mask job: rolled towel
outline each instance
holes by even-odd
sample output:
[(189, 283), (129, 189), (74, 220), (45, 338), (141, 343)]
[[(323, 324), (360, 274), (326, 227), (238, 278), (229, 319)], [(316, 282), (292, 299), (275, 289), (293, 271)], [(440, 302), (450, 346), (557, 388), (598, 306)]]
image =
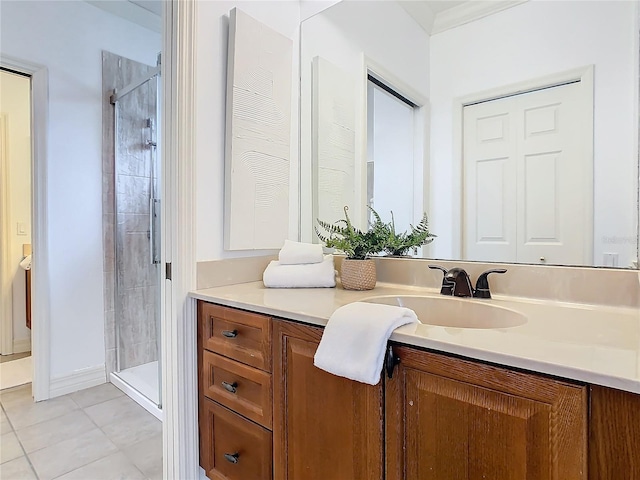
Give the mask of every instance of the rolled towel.
[(32, 257), (31, 255), (27, 255), (20, 263), (20, 267), (27, 271), (31, 269)]
[(387, 342), (393, 331), (400, 326), (418, 322), (415, 312), (407, 308), (389, 305), (355, 302), (338, 308), (329, 319), (314, 358), (314, 365), (330, 373), (375, 386), (380, 380)]
[(281, 265), (313, 264), (323, 262), (324, 256), (322, 246), (318, 244), (305, 243), (286, 240), (282, 248), (279, 253), (279, 261)]
[(283, 265), (278, 261), (271, 261), (263, 273), (263, 282), (265, 287), (274, 288), (306, 288), (335, 287), (335, 274), (333, 256), (328, 254), (321, 263), (290, 265)]

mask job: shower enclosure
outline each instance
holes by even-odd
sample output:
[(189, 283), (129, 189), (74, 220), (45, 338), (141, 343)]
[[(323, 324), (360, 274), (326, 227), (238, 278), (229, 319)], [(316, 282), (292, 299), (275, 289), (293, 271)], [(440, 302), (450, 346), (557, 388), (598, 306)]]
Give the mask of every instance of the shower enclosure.
[(121, 59), (117, 64), (132, 80), (124, 86), (113, 90), (109, 100), (113, 108), (114, 214), (113, 242), (115, 253), (114, 327), (115, 331), (115, 362), (110, 375), (110, 381), (159, 418), (162, 405), (160, 383), (161, 379), (160, 358), (160, 288), (161, 284), (160, 253), (160, 219), (161, 165), (159, 154), (158, 130), (160, 81), (160, 59), (156, 67), (133, 68)]

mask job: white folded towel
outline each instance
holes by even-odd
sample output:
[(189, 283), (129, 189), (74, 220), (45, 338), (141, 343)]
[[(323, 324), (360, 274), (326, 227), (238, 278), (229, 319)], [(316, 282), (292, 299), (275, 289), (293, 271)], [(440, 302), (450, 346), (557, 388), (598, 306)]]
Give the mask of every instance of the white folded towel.
[(31, 255), (27, 255), (20, 263), (20, 267), (27, 271), (31, 269), (32, 257)]
[(263, 282), (265, 287), (274, 288), (304, 288), (335, 287), (335, 273), (333, 255), (327, 255), (322, 262), (310, 264), (290, 265), (283, 265), (278, 261), (271, 261), (263, 273)]
[(323, 262), (324, 256), (322, 246), (318, 244), (305, 243), (286, 240), (282, 248), (279, 253), (279, 261), (281, 265), (313, 264)]
[(403, 325), (418, 322), (415, 312), (407, 308), (389, 305), (355, 302), (337, 309), (329, 319), (314, 358), (314, 366), (336, 375), (375, 386), (380, 380), (387, 342), (393, 330)]

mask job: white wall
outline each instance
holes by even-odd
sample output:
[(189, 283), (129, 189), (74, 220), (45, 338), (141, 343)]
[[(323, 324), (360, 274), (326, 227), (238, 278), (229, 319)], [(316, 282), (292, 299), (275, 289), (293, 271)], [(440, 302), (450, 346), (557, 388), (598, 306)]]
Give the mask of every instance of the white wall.
[(66, 377), (81, 369), (103, 365), (105, 360), (104, 332), (102, 226), (102, 165), (101, 161), (102, 131), (101, 50), (106, 50), (154, 66), (161, 44), (159, 35), (83, 2), (35, 1), (8, 1), (4, 0), (0, 22), (0, 46), (2, 54), (48, 67), (49, 78), (48, 223), (50, 289), (51, 353), (50, 366), (52, 378)]
[[(366, 119), (363, 115), (366, 99), (366, 84), (362, 58), (363, 54), (404, 82), (410, 88), (426, 99), (429, 91), (429, 37), (409, 15), (396, 2), (343, 2), (304, 21), (302, 28), (303, 34), (301, 76), (301, 168), (302, 172), (301, 199), (301, 228), (303, 240), (310, 241), (313, 233), (311, 155), (311, 98), (312, 58), (320, 56), (342, 69), (353, 78), (356, 98), (356, 145), (355, 149), (356, 163), (356, 192), (361, 192), (359, 205), (350, 206), (352, 219), (360, 218), (362, 224), (366, 216)], [(367, 9), (367, 16), (361, 15), (364, 3)], [(425, 60), (417, 62), (416, 58)]]
[[(31, 244), (31, 169), (30, 78), (2, 71), (0, 83), (0, 115), (6, 116), (6, 147), (9, 175), (8, 181), (10, 213), (8, 239), (11, 254), (10, 268), (13, 275), (12, 292), (13, 343), (29, 348), (31, 332), (26, 326), (26, 304), (25, 271), (18, 266), (23, 257), (23, 244)], [(18, 235), (17, 223), (25, 224), (25, 235)]]
[[(460, 191), (452, 191), (454, 170), (452, 163), (452, 111), (453, 99), (477, 92), (591, 64), (595, 65), (594, 186), (594, 262), (601, 265), (603, 252), (620, 252), (620, 266), (627, 266), (635, 256), (637, 153), (637, 93), (634, 89), (637, 74), (633, 59), (637, 62), (637, 19), (636, 2), (615, 1), (570, 2), (533, 0), (494, 15), (432, 36), (430, 53), (432, 121), (431, 140), (431, 228), (439, 236), (432, 249), (435, 258), (454, 258), (459, 254), (451, 249), (454, 218), (451, 199), (459, 203)], [(606, 243), (607, 237), (614, 243)]]
[(251, 251), (229, 252), (224, 250), (223, 227), (225, 116), (227, 46), (229, 11), (236, 6), (265, 25), (292, 39), (294, 44), (292, 93), (290, 205), (290, 225), (289, 238), (298, 239), (298, 120), (299, 97), (298, 93), (299, 37), (300, 6), (298, 2), (286, 1), (200, 1), (198, 5), (198, 26), (197, 53), (195, 69), (197, 102), (196, 141), (196, 261), (204, 261), (235, 257), (263, 255), (268, 251)]

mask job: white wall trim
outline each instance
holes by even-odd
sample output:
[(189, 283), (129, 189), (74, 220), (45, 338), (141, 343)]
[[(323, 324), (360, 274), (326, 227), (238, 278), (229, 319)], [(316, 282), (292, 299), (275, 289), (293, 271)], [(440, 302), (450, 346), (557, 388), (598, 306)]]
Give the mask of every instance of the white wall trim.
[(14, 353), (13, 340), (12, 287), (11, 283), (12, 275), (10, 264), (10, 245), (9, 236), (11, 231), (10, 224), (10, 197), (8, 188), (10, 184), (7, 146), (7, 124), (8, 120), (6, 115), (0, 115), (0, 235), (0, 298), (1, 302), (0, 313), (0, 354), (6, 355)]
[(19, 353), (30, 352), (31, 350), (31, 340), (29, 339), (21, 339), (17, 340), (13, 340), (12, 344), (13, 352), (14, 353)]
[(32, 342), (33, 374), (32, 391), (35, 401), (47, 400), (50, 396), (50, 296), (49, 287), (47, 181), (48, 175), (48, 115), (49, 105), (48, 72), (46, 67), (6, 56), (0, 54), (0, 66), (31, 75), (32, 103), (32, 241), (33, 250), (32, 271)]
[(51, 379), (50, 390), (50, 397), (52, 398), (64, 395), (95, 386), (100, 385), (106, 382), (106, 373), (105, 364), (97, 366), (77, 370), (70, 374)]
[(448, 9), (437, 14), (433, 22), (433, 26), (430, 32), (431, 35), (439, 33), (444, 31), (479, 19), (526, 2), (527, 0), (476, 0), (468, 1), (455, 7)]
[[(594, 65), (586, 66), (495, 88), (474, 93), (453, 99), (453, 117), (452, 194), (452, 218), (459, 220), (453, 222), (452, 229), (452, 258), (462, 258), (463, 233), (462, 229), (463, 217), (462, 205), (463, 179), (463, 153), (462, 149), (463, 135), (463, 108), (467, 105), (480, 102), (493, 100), (510, 95), (515, 95), (560, 85), (574, 81), (580, 81), (581, 87), (581, 98), (580, 105), (584, 108), (583, 117), (589, 126), (592, 141), (584, 146), (584, 156), (593, 162), (593, 115), (594, 93)], [(587, 231), (593, 232), (593, 167), (585, 175), (585, 184), (586, 202), (591, 202), (586, 209), (585, 227)], [(585, 238), (585, 252), (593, 261), (593, 233)]]
[(162, 148), (164, 208), (162, 214), (162, 263), (172, 263), (172, 281), (165, 280), (165, 289), (161, 292), (163, 305), (161, 325), (162, 345), (162, 401), (164, 413), (163, 434), (163, 478), (194, 479), (199, 477), (198, 456), (196, 328), (196, 301), (188, 297), (188, 292), (196, 288), (195, 178), (195, 126), (196, 100), (194, 67), (197, 50), (197, 0), (171, 0), (164, 3), (163, 68), (163, 123)]

